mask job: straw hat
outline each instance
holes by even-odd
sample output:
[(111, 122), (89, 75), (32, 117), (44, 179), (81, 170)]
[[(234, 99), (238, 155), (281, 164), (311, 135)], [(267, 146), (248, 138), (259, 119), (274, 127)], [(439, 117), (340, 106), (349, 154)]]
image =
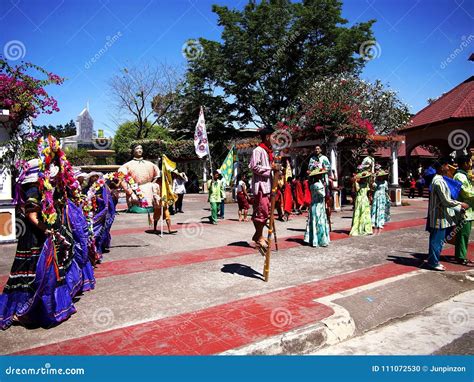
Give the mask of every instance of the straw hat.
[(369, 171), (364, 171), (359, 173), (355, 176), (359, 179), (361, 179), (366, 178), (371, 176), (373, 174)]
[(73, 172), (73, 176), (75, 177), (79, 176), (79, 175), (81, 172), (81, 168), (76, 166), (73, 166), (72, 168)]
[(376, 172), (376, 177), (381, 177), (389, 175), (389, 173), (382, 169)]
[(327, 172), (327, 170), (323, 167), (324, 168), (319, 168), (315, 169), (312, 171), (311, 171), (309, 175), (310, 177), (313, 176), (324, 174), (328, 173)]
[(93, 176), (103, 177), (102, 176), (104, 175), (100, 172), (94, 171), (91, 172), (86, 175), (87, 180), (88, 179), (89, 179)]

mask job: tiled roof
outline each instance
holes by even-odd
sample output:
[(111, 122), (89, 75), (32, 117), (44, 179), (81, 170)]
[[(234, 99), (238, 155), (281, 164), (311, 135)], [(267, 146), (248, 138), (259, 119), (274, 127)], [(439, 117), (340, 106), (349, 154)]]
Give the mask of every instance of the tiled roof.
[(474, 118), (474, 76), (472, 76), (465, 81), (457, 86), (423, 109), (415, 115), (411, 124), (405, 128), (407, 129), (417, 127), (457, 118)]

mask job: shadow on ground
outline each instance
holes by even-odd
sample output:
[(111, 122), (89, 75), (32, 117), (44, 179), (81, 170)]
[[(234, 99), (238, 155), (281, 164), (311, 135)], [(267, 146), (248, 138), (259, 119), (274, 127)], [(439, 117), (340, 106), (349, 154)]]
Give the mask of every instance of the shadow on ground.
[(254, 248), (246, 241), (236, 241), (238, 242), (233, 242), (228, 244), (227, 246), (237, 246), (241, 247)]
[(237, 263), (233, 263), (229, 264), (225, 264), (221, 269), (221, 272), (225, 273), (236, 274), (246, 277), (264, 280), (263, 275), (255, 270), (249, 266)]

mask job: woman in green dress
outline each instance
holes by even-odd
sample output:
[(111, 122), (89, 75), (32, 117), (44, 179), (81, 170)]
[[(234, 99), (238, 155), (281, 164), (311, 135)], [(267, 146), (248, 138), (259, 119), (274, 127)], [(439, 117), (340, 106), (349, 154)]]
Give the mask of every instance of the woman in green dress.
[(311, 204), (309, 208), (309, 213), (304, 240), (307, 243), (314, 247), (327, 247), (330, 241), (330, 230), (326, 213), (325, 196), (326, 196), (324, 183), (323, 182), (323, 178), (327, 172), (327, 170), (323, 168), (317, 168), (309, 174), (310, 178)]
[(352, 227), (350, 232), (350, 236), (360, 236), (371, 235), (373, 234), (371, 216), (371, 208), (368, 193), (370, 190), (370, 178), (372, 173), (368, 171), (364, 171), (356, 175), (354, 182), (354, 191), (356, 192), (356, 196), (353, 219), (352, 220)]
[(379, 170), (376, 174), (376, 179), (374, 185), (374, 190), (373, 201), (371, 209), (371, 214), (372, 224), (375, 229), (375, 235), (380, 234), (380, 233), (388, 219), (386, 215), (388, 184), (387, 178), (388, 174), (385, 170)]

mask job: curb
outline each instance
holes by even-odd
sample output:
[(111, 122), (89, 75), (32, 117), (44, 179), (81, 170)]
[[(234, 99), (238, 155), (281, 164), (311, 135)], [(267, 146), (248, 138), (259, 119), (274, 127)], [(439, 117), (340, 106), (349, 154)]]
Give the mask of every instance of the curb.
[[(417, 270), (410, 273), (394, 277), (325, 297), (314, 301), (327, 306), (334, 310), (333, 315), (316, 323), (308, 325), (239, 348), (220, 353), (220, 355), (302, 355), (314, 352), (339, 343), (351, 338), (358, 336), (381, 326), (388, 325), (395, 320), (400, 320), (421, 312), (441, 301), (433, 300), (428, 307), (422, 303), (413, 310), (391, 317), (387, 320), (382, 320), (366, 331), (358, 331), (356, 323), (348, 310), (333, 301), (355, 295), (360, 292), (373, 290), (384, 285), (403, 280), (421, 278), (425, 275), (429, 275), (433, 273), (425, 270)], [(442, 302), (468, 290), (474, 289), (474, 271), (469, 270), (464, 272), (447, 272), (440, 276), (459, 284), (459, 289), (443, 297)]]

